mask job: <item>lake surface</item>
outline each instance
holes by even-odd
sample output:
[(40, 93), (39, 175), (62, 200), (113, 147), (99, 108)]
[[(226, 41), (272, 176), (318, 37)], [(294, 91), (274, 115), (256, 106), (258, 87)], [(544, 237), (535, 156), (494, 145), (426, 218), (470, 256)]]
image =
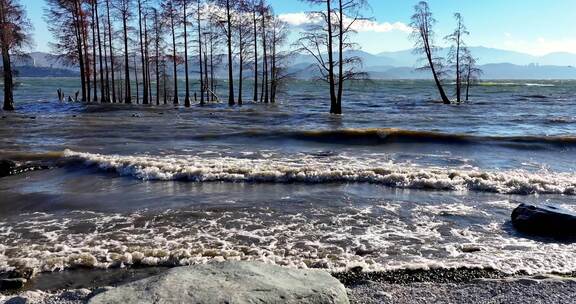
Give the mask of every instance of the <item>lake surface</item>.
[(74, 267), (103, 268), (137, 265), (184, 265), (219, 260), (262, 260), (283, 265), (341, 270), (357, 265), (369, 270), (439, 267), (491, 267), (505, 272), (562, 273), (576, 272), (576, 245), (524, 237), (513, 230), (509, 222), (510, 212), (521, 202), (548, 203), (576, 210), (576, 81), (534, 81), (486, 82), (472, 88), (472, 102), (460, 105), (438, 104), (432, 82), (425, 81), (379, 81), (354, 85), (346, 93), (343, 117), (329, 116), (325, 87), (315, 82), (290, 82), (277, 105), (247, 104), (240, 108), (219, 104), (191, 107), (58, 103), (55, 90), (60, 86), (69, 95), (77, 85), (72, 79), (23, 79), (16, 95), (16, 113), (0, 113), (0, 158), (51, 161), (55, 168), (0, 179), (0, 272), (29, 266), (41, 271), (58, 271)]

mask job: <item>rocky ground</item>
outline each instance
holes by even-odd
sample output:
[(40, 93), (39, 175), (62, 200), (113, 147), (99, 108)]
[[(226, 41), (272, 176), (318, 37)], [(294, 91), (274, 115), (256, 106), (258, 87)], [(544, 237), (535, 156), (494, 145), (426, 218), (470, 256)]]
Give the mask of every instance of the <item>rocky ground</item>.
[[(504, 303), (508, 304), (523, 303), (543, 303), (548, 304), (563, 303), (576, 303), (576, 280), (569, 277), (547, 276), (524, 276), (508, 278), (498, 272), (482, 270), (457, 270), (443, 271), (432, 270), (428, 271), (401, 271), (377, 274), (349, 273), (336, 275), (345, 285), (350, 303), (366, 304), (379, 303), (415, 303), (419, 304), (430, 303)], [(0, 304), (12, 304), (27, 303), (50, 304), (54, 303), (73, 304), (87, 303), (91, 299), (104, 292), (115, 289), (111, 287), (103, 288), (79, 289), (56, 292), (28, 291), (15, 295), (8, 296), (0, 294)]]

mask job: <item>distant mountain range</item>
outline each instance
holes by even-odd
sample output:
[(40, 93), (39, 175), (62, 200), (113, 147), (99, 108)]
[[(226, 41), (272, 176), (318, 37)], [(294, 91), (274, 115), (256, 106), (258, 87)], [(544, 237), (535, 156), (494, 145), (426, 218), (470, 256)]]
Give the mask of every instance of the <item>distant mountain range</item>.
[[(576, 54), (566, 53), (553, 53), (542, 56), (535, 56), (518, 52), (482, 47), (471, 47), (472, 54), (478, 58), (479, 65), (484, 71), (483, 79), (576, 79)], [(414, 71), (419, 64), (419, 57), (410, 50), (394, 52), (385, 52), (378, 54), (372, 54), (361, 51), (348, 51), (345, 56), (357, 56), (363, 58), (363, 70), (369, 73), (372, 79), (430, 79), (429, 73)], [(78, 75), (78, 67), (68, 66), (54, 56), (40, 52), (29, 53), (28, 58), (17, 59), (15, 64), (20, 71), (19, 75), (23, 77), (44, 77), (48, 76), (57, 77), (70, 77)], [(314, 62), (314, 57), (307, 55), (298, 55), (291, 58), (288, 71), (298, 78), (313, 78), (317, 73), (316, 69), (311, 67)], [(217, 75), (225, 78), (225, 64), (220, 64)], [(439, 55), (445, 56), (449, 50), (440, 48)], [(195, 70), (193, 65), (195, 60), (191, 59), (192, 66), (191, 71)]]

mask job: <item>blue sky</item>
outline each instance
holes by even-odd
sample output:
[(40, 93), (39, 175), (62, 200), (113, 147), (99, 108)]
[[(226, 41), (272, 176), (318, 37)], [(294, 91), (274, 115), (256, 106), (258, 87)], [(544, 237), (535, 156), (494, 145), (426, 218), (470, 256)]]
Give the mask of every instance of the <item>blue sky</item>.
[[(471, 35), (467, 43), (472, 46), (484, 46), (518, 51), (538, 55), (554, 52), (569, 52), (576, 53), (576, 0), (429, 0), (430, 5), (438, 22), (436, 30), (440, 38), (447, 35), (454, 27), (453, 14), (458, 11), (463, 15)], [(356, 39), (361, 45), (363, 50), (374, 53), (407, 49), (411, 46), (405, 25), (409, 23), (413, 8), (417, 0), (368, 0), (371, 6), (366, 15), (374, 18), (374, 24), (360, 31)], [(49, 49), (47, 45), (51, 37), (43, 17), (44, 0), (21, 0), (26, 7), (35, 27), (36, 49), (45, 51)], [(298, 0), (269, 0), (278, 14), (284, 15), (286, 19), (297, 23), (302, 13), (309, 9), (308, 5)]]

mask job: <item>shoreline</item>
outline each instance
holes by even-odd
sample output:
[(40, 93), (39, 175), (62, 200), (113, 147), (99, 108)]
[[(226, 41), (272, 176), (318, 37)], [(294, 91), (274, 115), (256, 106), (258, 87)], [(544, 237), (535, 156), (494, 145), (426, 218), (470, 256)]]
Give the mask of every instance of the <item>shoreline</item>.
[[(542, 295), (542, 299), (554, 299), (550, 303), (562, 303), (561, 299), (568, 299), (576, 297), (576, 273), (561, 275), (552, 274), (534, 275), (519, 273), (511, 275), (492, 269), (466, 268), (450, 269), (404, 269), (382, 272), (363, 272), (359, 268), (330, 274), (345, 286), (351, 303), (434, 303), (438, 302), (451, 303), (457, 302), (480, 303), (490, 300), (490, 296), (508, 299), (496, 302), (517, 303), (524, 303), (536, 294)], [(31, 279), (22, 290), (0, 291), (0, 304), (4, 304), (15, 297), (27, 298), (33, 303), (83, 303), (97, 294), (130, 283), (151, 277), (165, 272), (174, 268), (168, 267), (144, 267), (138, 268), (95, 270), (77, 269), (54, 273), (42, 273)]]

